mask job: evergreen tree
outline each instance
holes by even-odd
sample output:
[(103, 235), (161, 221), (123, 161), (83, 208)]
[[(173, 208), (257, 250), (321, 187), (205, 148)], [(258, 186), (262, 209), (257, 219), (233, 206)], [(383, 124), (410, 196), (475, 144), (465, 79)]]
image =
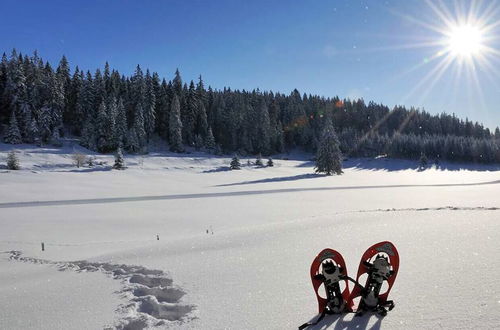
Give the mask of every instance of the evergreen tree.
[(114, 145), (118, 146), (123, 145), (125, 145), (126, 141), (127, 133), (127, 120), (126, 116), (125, 109), (122, 98), (120, 98), (117, 105), (116, 110), (116, 115), (114, 141)]
[(316, 158), (315, 173), (326, 173), (327, 175), (331, 175), (334, 173), (338, 175), (343, 174), (342, 167), (342, 155), (340, 149), (340, 145), (332, 124), (330, 120), (328, 120), (324, 127), (321, 139)]
[(183, 135), (187, 144), (192, 145), (195, 143), (194, 138), (196, 125), (196, 121), (198, 113), (198, 108), (200, 104), (198, 99), (196, 90), (193, 81), (191, 81), (189, 88), (186, 94), (186, 103), (185, 107), (181, 107), (181, 118), (183, 125)]
[(72, 114), (70, 111), (69, 103), (71, 90), (71, 83), (70, 70), (69, 63), (66, 57), (63, 55), (56, 70), (56, 78), (60, 86), (62, 94), (62, 98), (61, 103), (62, 107), (61, 111), (64, 123), (68, 123), (72, 122)]
[(39, 121), (40, 136), (41, 142), (45, 143), (49, 141), (51, 136), (52, 136), (52, 118), (51, 114), (52, 110), (46, 103), (40, 110)]
[[(265, 155), (301, 147), (307, 151), (319, 151), (326, 118), (332, 118), (341, 141), (342, 152), (354, 156), (371, 157), (385, 153), (392, 157), (408, 158), (418, 160), (421, 150), (428, 157), (455, 161), (500, 162), (500, 128), (493, 131), (479, 123), (446, 114), (432, 115), (422, 110), (400, 106), (392, 108), (372, 102), (366, 103), (361, 99), (326, 98), (315, 95), (302, 95), (295, 89), (289, 95), (255, 90), (250, 92), (229, 89), (215, 90), (209, 87), (206, 91), (201, 75), (197, 83), (184, 84), (177, 69), (173, 82), (160, 81), (158, 74), (147, 70), (145, 76), (139, 65), (131, 77), (122, 76), (106, 62), (103, 72), (98, 68), (93, 76), (89, 71), (85, 73), (76, 68), (71, 78), (68, 60), (64, 56), (55, 71), (35, 53), (30, 57), (13, 51), (9, 59), (4, 53), (0, 61), (0, 127), (5, 129), (3, 135), (7, 138), (11, 117), (14, 112), (22, 143), (50, 142), (52, 138), (68, 130), (81, 138), (82, 145), (103, 152), (114, 150), (120, 144), (136, 152), (144, 150), (150, 137), (155, 134), (170, 144), (171, 133), (177, 130), (170, 128), (171, 112), (174, 95), (178, 98), (180, 116), (176, 128), (181, 127), (181, 135), (186, 143), (200, 145), (200, 136), (209, 150), (213, 147), (219, 155), (223, 150), (243, 154), (261, 153)], [(104, 102), (107, 111), (99, 111)], [(103, 134), (106, 124), (109, 129)], [(173, 142), (182, 147), (182, 142)]]
[(84, 122), (81, 136), (80, 143), (82, 146), (91, 150), (96, 150), (96, 136), (93, 121), (89, 115)]
[(19, 170), (20, 168), (19, 160), (14, 150), (13, 150), (9, 152), (7, 158), (7, 168), (10, 170)]
[(180, 99), (184, 98), (183, 97), (183, 86), (182, 79), (180, 73), (178, 69), (176, 69), (175, 73), (175, 77), (172, 81), (173, 94), (174, 92), (178, 97)]
[(132, 127), (129, 131), (128, 135), (127, 140), (128, 145), (127, 146), (129, 152), (132, 153), (138, 153), (141, 149), (135, 128), (136, 127)]
[(22, 143), (21, 134), (18, 125), (15, 113), (13, 110), (12, 112), (7, 133), (4, 138), (5, 143), (14, 144), (18, 144)]
[(203, 137), (202, 139), (201, 135), (197, 134), (196, 136), (195, 134), (194, 142), (195, 148), (198, 152), (201, 148), (203, 148), (204, 143), (203, 142)]
[(215, 149), (216, 145), (214, 137), (211, 128), (208, 128), (207, 136), (205, 141), (205, 145), (207, 149), (211, 152), (213, 152)]
[(175, 93), (172, 103), (170, 112), (169, 127), (169, 134), (170, 150), (176, 152), (183, 152), (182, 137), (182, 123), (180, 117), (180, 106), (179, 99)]
[(116, 122), (117, 108), (116, 101), (113, 97), (109, 103), (107, 107), (105, 101), (102, 101), (99, 107), (96, 124), (97, 124), (96, 130), (97, 144), (97, 151), (104, 153), (109, 152), (116, 149)]
[(115, 155), (115, 162), (113, 166), (113, 169), (121, 170), (125, 169), (125, 164), (121, 147), (118, 147), (118, 148)]
[(206, 109), (202, 101), (200, 99), (198, 102), (198, 106), (197, 111), (198, 109), (197, 120), (195, 130), (195, 132), (203, 137), (206, 137), (208, 133), (208, 125)]
[(419, 166), (420, 170), (424, 170), (427, 167), (428, 163), (428, 159), (424, 152), (421, 152), (419, 163)]
[(35, 119), (33, 118), (31, 118), (30, 124), (27, 130), (26, 137), (26, 142), (29, 143), (38, 143), (39, 141), (39, 132), (38, 125)]
[(108, 128), (107, 125), (107, 118), (108, 116), (106, 112), (106, 106), (103, 100), (99, 106), (99, 109), (97, 115), (97, 119), (96, 123), (97, 125), (96, 129), (97, 129), (96, 133), (97, 137), (97, 151), (103, 153), (108, 151), (109, 142), (107, 139)]
[(233, 170), (240, 170), (241, 168), (241, 164), (238, 156), (236, 155), (235, 154), (230, 163), (230, 169)]
[(50, 144), (53, 146), (57, 147), (61, 147), (62, 146), (62, 142), (60, 136), (60, 132), (59, 134), (60, 129), (59, 128), (55, 128), (52, 133), (52, 135), (50, 139)]
[(271, 133), (270, 120), (267, 106), (264, 99), (261, 98), (258, 108), (257, 115), (257, 125), (256, 135), (254, 138), (255, 142), (253, 144), (257, 152), (267, 154), (270, 152), (270, 139)]
[(156, 123), (155, 124), (156, 116), (156, 96), (154, 91), (153, 80), (150, 74), (149, 70), (147, 70), (145, 80), (145, 89), (144, 112), (144, 124), (147, 141), (149, 140), (154, 131)]
[(147, 141), (146, 136), (147, 138), (147, 136), (144, 123), (144, 115), (143, 108), (141, 103), (137, 103), (135, 110), (133, 126), (135, 130), (137, 138), (137, 140), (141, 149), (146, 145)]
[(169, 88), (165, 80), (163, 80), (160, 87), (159, 91), (159, 95), (157, 99), (157, 104), (156, 108), (157, 112), (157, 131), (160, 136), (164, 139), (168, 141), (169, 137), (169, 115), (170, 111), (169, 109), (170, 105), (169, 94)]

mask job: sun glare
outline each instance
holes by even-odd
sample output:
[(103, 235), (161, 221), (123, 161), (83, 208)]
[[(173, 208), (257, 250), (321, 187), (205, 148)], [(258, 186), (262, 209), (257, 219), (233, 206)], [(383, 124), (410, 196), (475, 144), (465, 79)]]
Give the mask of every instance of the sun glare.
[[(408, 74), (425, 66), (428, 71), (403, 99), (405, 100), (411, 98), (418, 94), (418, 102), (426, 98), (436, 85), (447, 72), (451, 74), (450, 85), (450, 94), (459, 92), (461, 82), (465, 82), (467, 86), (466, 91), (471, 94), (475, 94), (480, 104), (484, 104), (481, 84), (484, 77), (491, 83), (500, 87), (497, 82), (500, 75), (498, 65), (500, 58), (499, 39), (500, 21), (496, 18), (500, 12), (500, 3), (491, 1), (473, 0), (456, 1), (449, 5), (441, 0), (424, 0), (430, 9), (431, 15), (416, 17), (404, 14), (399, 14), (402, 18), (427, 30), (422, 36), (417, 36), (414, 42), (403, 46), (402, 48), (428, 48), (433, 49), (421, 61), (404, 73)], [(478, 76), (480, 71), (483, 77)]]
[(465, 57), (469, 57), (480, 53), (482, 48), (482, 40), (483, 38), (481, 30), (478, 27), (467, 25), (453, 27), (448, 35), (449, 39), (448, 38), (449, 50), (453, 56), (458, 56)]

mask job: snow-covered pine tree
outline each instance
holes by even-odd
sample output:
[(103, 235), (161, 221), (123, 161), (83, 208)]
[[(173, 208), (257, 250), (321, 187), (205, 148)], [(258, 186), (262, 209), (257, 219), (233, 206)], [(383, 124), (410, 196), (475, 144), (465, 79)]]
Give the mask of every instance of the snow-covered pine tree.
[[(6, 106), (7, 113), (17, 112), (21, 104), (27, 101), (26, 78), (22, 61), (19, 57), (17, 50), (13, 49), (10, 60), (7, 63), (6, 79), (5, 84), (2, 103)], [(16, 118), (18, 121), (18, 125), (21, 118)]]
[(241, 164), (238, 156), (236, 155), (235, 154), (230, 163), (230, 169), (233, 170), (240, 170), (241, 168)]
[(49, 94), (48, 104), (51, 110), (50, 114), (51, 128), (55, 130), (55, 126), (59, 128), (63, 127), (63, 113), (65, 105), (65, 98), (63, 86), (63, 82), (58, 80), (49, 63), (47, 63), (45, 69), (46, 73), (46, 77)]
[(427, 167), (428, 163), (428, 159), (425, 153), (423, 152), (422, 151), (420, 156), (419, 163), (419, 169), (422, 170), (423, 170)]
[(144, 122), (144, 109), (142, 105), (139, 101), (136, 105), (134, 117), (133, 128), (134, 126), (137, 136), (137, 140), (141, 149), (143, 149), (146, 145), (147, 144), (146, 133)]
[(6, 164), (8, 169), (11, 170), (19, 170), (20, 168), (19, 160), (14, 150), (13, 150), (8, 153), (7, 158)]
[(169, 134), (170, 150), (176, 152), (183, 152), (182, 137), (182, 124), (180, 116), (180, 105), (178, 96), (175, 93), (172, 103), (170, 112), (169, 125)]
[(195, 128), (197, 119), (199, 103), (197, 94), (194, 83), (195, 82), (191, 81), (188, 90), (186, 94), (186, 106), (181, 108), (181, 118), (183, 125), (183, 135), (188, 145), (193, 145), (195, 141), (194, 142)]
[(82, 146), (91, 150), (96, 150), (96, 133), (92, 118), (88, 115), (83, 124), (83, 127), (81, 135), (80, 143)]
[(50, 139), (52, 135), (52, 118), (51, 114), (52, 110), (49, 106), (50, 105), (45, 104), (40, 110), (40, 113), (38, 117), (38, 121), (40, 133), (40, 138), (43, 143), (49, 142)]
[(63, 95), (62, 104), (62, 111), (63, 121), (66, 123), (72, 122), (72, 113), (70, 113), (69, 101), (71, 97), (71, 84), (70, 69), (69, 64), (67, 58), (63, 55), (56, 70), (56, 74), (55, 78), (58, 80), (61, 85)]
[(167, 83), (164, 78), (159, 89), (159, 94), (157, 98), (157, 107), (156, 105), (157, 121), (156, 119), (158, 134), (164, 139), (168, 141), (169, 137), (169, 133), (168, 129), (169, 125), (170, 101), (169, 96), (169, 88)]
[(275, 150), (279, 153), (281, 153), (285, 151), (284, 134), (284, 130), (283, 130), (281, 122), (279, 122), (276, 131)]
[(325, 126), (323, 129), (322, 135), (316, 158), (315, 173), (325, 173), (328, 175), (332, 175), (334, 173), (338, 175), (343, 174), (342, 167), (342, 155), (340, 149), (340, 145), (337, 137), (334, 130), (331, 120), (328, 119), (325, 124)]
[(181, 76), (178, 67), (175, 72), (175, 76), (173, 80), (172, 79), (172, 84), (173, 92), (177, 95), (179, 99), (182, 99), (183, 97), (183, 85)]
[(116, 98), (113, 96), (108, 97), (107, 108), (107, 125), (108, 123), (107, 140), (109, 141), (108, 145), (109, 151), (115, 150), (120, 145), (116, 139), (117, 133), (117, 127), (116, 122), (118, 115), (118, 107)]
[(125, 109), (122, 98), (121, 97), (118, 101), (116, 110), (115, 133), (114, 138), (115, 142), (114, 143), (116, 146), (125, 145), (127, 134), (127, 119), (125, 111)]
[(196, 130), (197, 134), (201, 135), (201, 136), (206, 138), (206, 137), (208, 133), (208, 125), (206, 109), (203, 102), (200, 100), (198, 100), (198, 110), (196, 126)]
[(60, 136), (60, 132), (59, 134), (60, 128), (54, 128), (52, 134), (52, 135), (50, 139), (50, 143), (51, 145), (56, 147), (60, 147), (63, 145)]
[(115, 155), (115, 162), (113, 166), (113, 169), (121, 170), (125, 169), (125, 164), (122, 149), (123, 148), (119, 147), (118, 148)]
[(109, 120), (108, 119), (108, 115), (106, 105), (103, 100), (99, 106), (97, 117), (96, 126), (97, 147), (97, 151), (101, 153), (108, 152), (110, 147), (109, 132), (110, 128), (108, 124)]
[(271, 140), (270, 139), (271, 133), (270, 120), (269, 115), (268, 108), (264, 99), (262, 97), (257, 108), (257, 136), (256, 136), (253, 144), (256, 150), (260, 153), (268, 154), (270, 151), (270, 144)]
[(127, 148), (130, 153), (137, 153), (141, 150), (136, 132), (135, 127), (133, 127), (129, 130), (127, 138)]
[(12, 111), (11, 115), (7, 132), (4, 138), (5, 143), (14, 144), (18, 144), (22, 143), (21, 133), (20, 133), (17, 120), (16, 118), (15, 111)]
[(29, 126), (27, 130), (26, 138), (26, 142), (31, 143), (38, 143), (40, 139), (39, 138), (39, 131), (37, 121), (33, 118), (31, 118), (31, 121)]
[(154, 92), (153, 85), (153, 80), (148, 69), (146, 72), (145, 80), (145, 84), (144, 111), (144, 124), (146, 136), (146, 140), (149, 141), (150, 138), (154, 131), (156, 123), (155, 124), (156, 118), (155, 110), (156, 104), (156, 96)]
[(194, 145), (196, 150), (199, 151), (202, 147), (203, 149), (204, 142), (203, 144), (203, 139), (200, 134), (196, 134), (194, 140)]
[(212, 131), (211, 127), (209, 127), (207, 132), (207, 136), (205, 140), (205, 146), (210, 152), (214, 152), (216, 145), (214, 137)]

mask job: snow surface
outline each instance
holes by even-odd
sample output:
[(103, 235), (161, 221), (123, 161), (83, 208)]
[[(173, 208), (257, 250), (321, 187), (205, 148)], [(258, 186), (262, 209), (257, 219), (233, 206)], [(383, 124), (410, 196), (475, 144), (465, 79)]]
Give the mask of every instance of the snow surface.
[[(384, 318), (368, 314), (360, 318), (327, 316), (316, 328), (452, 329), (495, 328), (500, 324), (500, 287), (498, 283), (500, 240), (500, 174), (499, 167), (445, 163), (420, 172), (415, 161), (372, 159), (353, 159), (346, 161), (343, 175), (330, 177), (313, 174), (313, 164), (306, 155), (296, 154), (277, 157), (273, 168), (249, 166), (245, 157), (241, 171), (228, 171), (229, 157), (209, 157), (202, 153), (175, 155), (159, 149), (146, 156), (125, 156), (128, 170), (112, 171), (113, 155), (95, 155), (103, 164), (90, 169), (73, 167), (71, 157), (73, 150), (90, 153), (68, 141), (62, 149), (16, 145), (23, 169), (19, 171), (0, 170), (0, 311), (0, 329), (101, 329), (109, 327), (136, 329), (145, 328), (214, 329), (296, 329), (299, 325), (316, 317), (317, 307), (308, 272), (312, 259), (322, 248), (331, 247), (344, 254), (350, 276), (355, 274), (361, 254), (372, 244), (384, 240), (391, 240), (400, 251), (401, 266), (391, 297), (397, 306)], [(0, 144), (0, 164), (12, 146)], [(45, 252), (40, 249), (41, 241), (45, 243)]]

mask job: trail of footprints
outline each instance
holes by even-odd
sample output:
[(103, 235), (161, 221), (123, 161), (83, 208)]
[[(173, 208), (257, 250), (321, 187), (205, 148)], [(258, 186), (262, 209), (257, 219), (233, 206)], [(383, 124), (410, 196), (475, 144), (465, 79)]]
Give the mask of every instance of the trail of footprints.
[(129, 299), (129, 303), (121, 306), (116, 310), (124, 317), (112, 327), (105, 327), (105, 329), (138, 330), (150, 327), (157, 327), (177, 324), (178, 325), (193, 319), (192, 313), (195, 307), (191, 305), (185, 305), (179, 302), (186, 292), (173, 285), (173, 281), (161, 270), (153, 270), (140, 266), (135, 266), (83, 261), (65, 262), (58, 262), (22, 256), (21, 251), (9, 251), (9, 259), (17, 261), (39, 264), (47, 264), (56, 266), (61, 271), (71, 270), (78, 272), (92, 272), (99, 271), (111, 276), (122, 283), (123, 287), (119, 293)]

